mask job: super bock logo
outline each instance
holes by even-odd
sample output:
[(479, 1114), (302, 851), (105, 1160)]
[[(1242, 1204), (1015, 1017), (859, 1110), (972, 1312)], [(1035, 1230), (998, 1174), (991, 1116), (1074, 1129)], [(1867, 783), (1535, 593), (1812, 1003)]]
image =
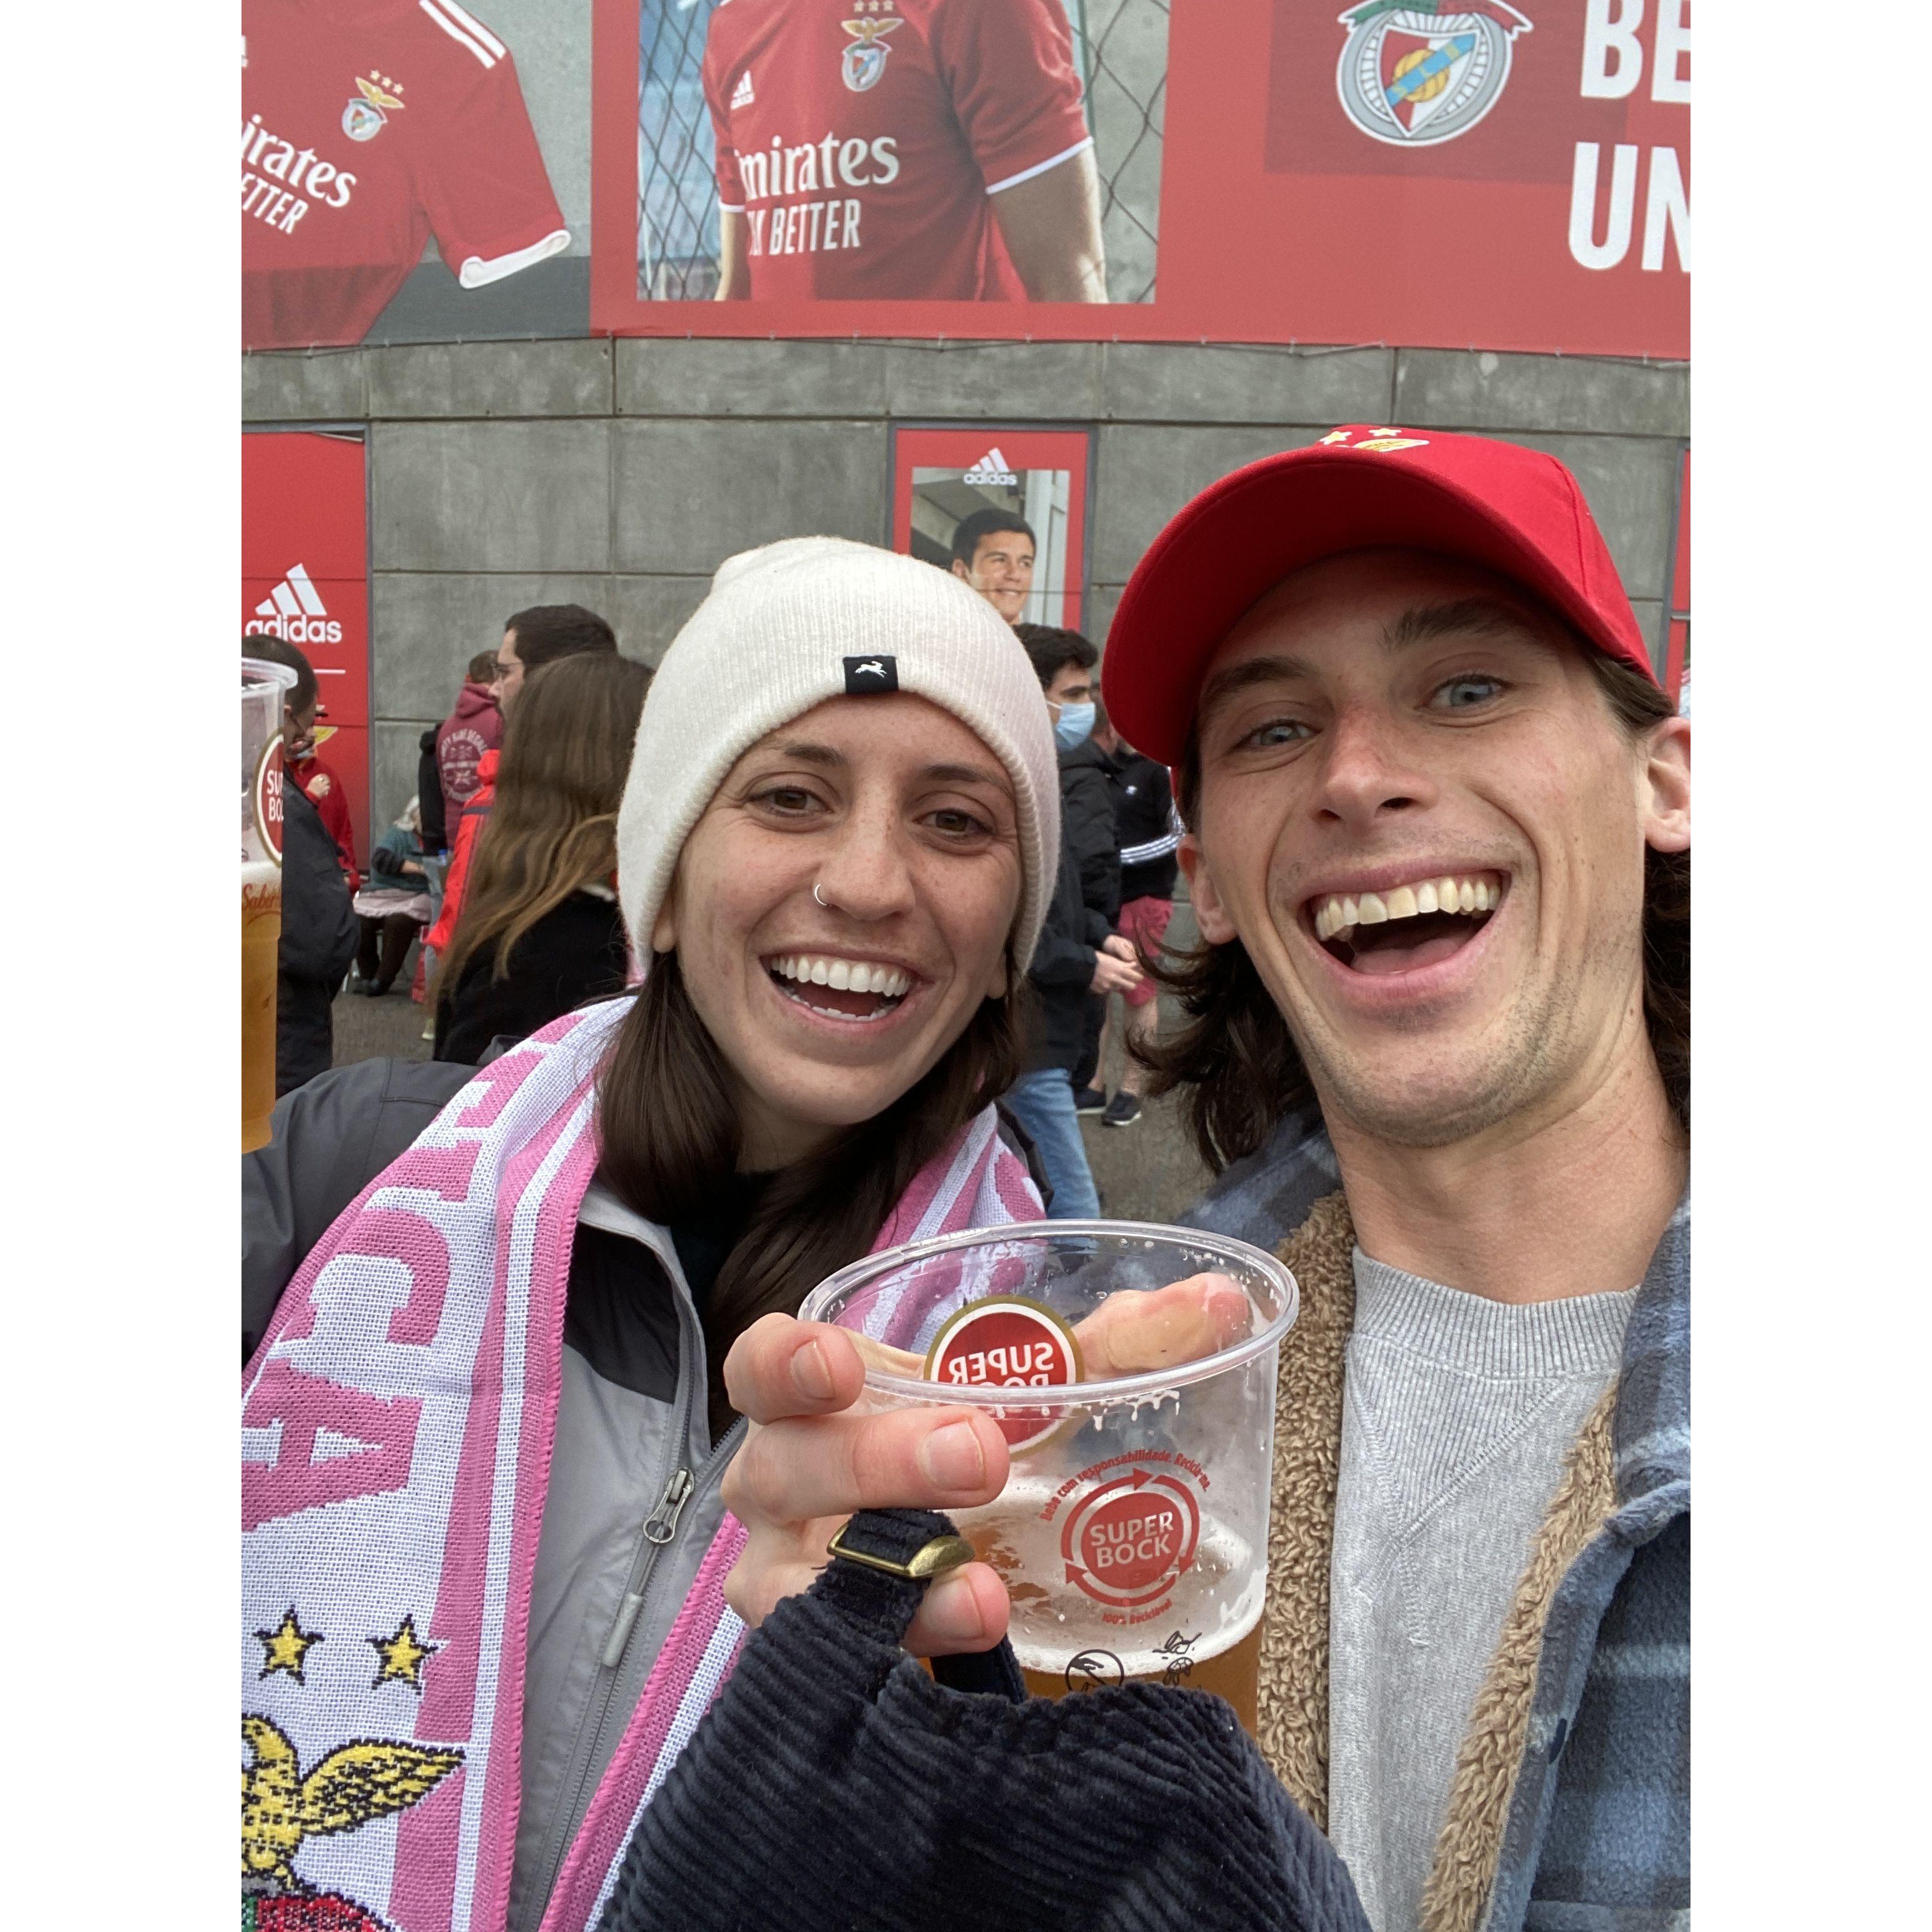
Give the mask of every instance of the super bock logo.
[(883, 76), (891, 49), (884, 38), (902, 24), (898, 18), (848, 20), (842, 22), (844, 30), (855, 38), (842, 50), (842, 75), (844, 86), (852, 92), (865, 92), (875, 86)]
[(1338, 21), (1349, 29), (1338, 64), (1337, 87), (1342, 106), (1364, 133), (1390, 145), (1418, 146), (1438, 144), (1466, 133), (1483, 119), (1500, 97), (1510, 74), (1512, 40), (1533, 24), (1514, 8), (1486, 0), (1372, 0), (1340, 14)]

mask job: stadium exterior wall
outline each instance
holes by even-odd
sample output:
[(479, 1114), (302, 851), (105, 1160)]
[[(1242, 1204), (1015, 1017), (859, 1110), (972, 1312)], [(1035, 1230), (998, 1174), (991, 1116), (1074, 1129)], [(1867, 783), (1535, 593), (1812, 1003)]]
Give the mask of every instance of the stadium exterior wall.
[(370, 496), (371, 824), (385, 823), (415, 790), (417, 736), (448, 712), (469, 656), (496, 644), (507, 614), (534, 603), (580, 601), (609, 616), (628, 654), (655, 663), (725, 555), (758, 542), (812, 532), (886, 541), (890, 426), (903, 422), (1092, 425), (1097, 431), (1089, 551), (1089, 630), (1102, 643), (1121, 586), (1148, 541), (1188, 496), (1232, 468), (1353, 420), (1493, 434), (1556, 454), (1577, 473), (1660, 661), (1679, 454), (1689, 433), (1688, 365), (1458, 351), (1019, 343), (953, 344), (624, 339), (399, 346), (244, 357), (243, 421), (253, 428), (366, 425)]

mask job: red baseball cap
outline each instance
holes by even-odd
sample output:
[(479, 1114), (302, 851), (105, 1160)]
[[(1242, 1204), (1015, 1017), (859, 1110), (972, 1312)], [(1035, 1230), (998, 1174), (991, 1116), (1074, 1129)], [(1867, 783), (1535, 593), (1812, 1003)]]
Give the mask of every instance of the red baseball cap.
[(1130, 577), (1109, 628), (1103, 666), (1104, 701), (1115, 728), (1136, 748), (1172, 765), (1182, 759), (1203, 676), (1214, 652), (1241, 615), (1289, 572), (1336, 554), (1379, 545), (1410, 547), (1481, 565), (1523, 585), (1606, 653), (1655, 682), (1657, 675), (1615, 566), (1574, 477), (1549, 454), (1489, 438), (1353, 424), (1337, 428), (1312, 446), (1264, 458), (1222, 477), (1185, 506), (1156, 537)]

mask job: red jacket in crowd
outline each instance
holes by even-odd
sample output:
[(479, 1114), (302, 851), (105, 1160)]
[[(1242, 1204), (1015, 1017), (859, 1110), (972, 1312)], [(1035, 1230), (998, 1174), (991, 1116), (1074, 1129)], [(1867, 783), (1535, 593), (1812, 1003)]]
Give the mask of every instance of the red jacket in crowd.
[(480, 760), (500, 746), (504, 719), (490, 686), (466, 681), (452, 713), (438, 728), (436, 744), (436, 764), (444, 799), (446, 826), (452, 826), (478, 787)]
[(447, 948), (456, 928), (467, 870), (478, 836), (494, 804), (494, 782), (500, 754), (494, 749), (484, 752), (477, 765), (478, 785), (464, 806), (455, 830), (440, 917), (424, 939), (424, 944), (434, 951)]
[(358, 888), (360, 880), (355, 856), (354, 837), (346, 790), (338, 776), (316, 753), (311, 752), (307, 757), (292, 761), (289, 767), (334, 840), (352, 893)]

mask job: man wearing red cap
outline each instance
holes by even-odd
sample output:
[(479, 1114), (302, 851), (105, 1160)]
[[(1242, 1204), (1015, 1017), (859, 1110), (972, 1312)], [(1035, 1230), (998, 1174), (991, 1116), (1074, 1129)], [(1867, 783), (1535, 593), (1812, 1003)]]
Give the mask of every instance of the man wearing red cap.
[[(1124, 736), (1174, 767), (1200, 949), (1172, 976), (1190, 1022), (1155, 1056), (1220, 1184), (1194, 1218), (1280, 1250), (1300, 1284), (1300, 1315), (1282, 1348), (1258, 1728), (1268, 1762), (1346, 1859), (1376, 1932), (1520, 1932), (1688, 1924), (1688, 728), (1658, 687), (1625, 593), (1574, 477), (1550, 457), (1486, 439), (1360, 424), (1226, 477), (1180, 512), (1142, 559), (1117, 608), (1103, 670), (1106, 705)], [(761, 1550), (805, 1549), (808, 1518), (863, 1506), (968, 1507), (999, 1492), (1006, 1459), (967, 1456), (957, 1417), (850, 1418), (860, 1372), (842, 1336), (772, 1318), (742, 1339), (725, 1370), (740, 1407), (768, 1430), (736, 1504)], [(1005, 1628), (1004, 1591), (976, 1564), (934, 1584), (907, 1641), (924, 1654), (982, 1650)], [(776, 1563), (734, 1596), (757, 1604), (800, 1585)]]
[(1377, 1930), (1688, 1922), (1688, 730), (1658, 687), (1627, 597), (1574, 478), (1550, 457), (1486, 440), (1361, 424), (1226, 477), (1180, 512), (1143, 559), (1118, 608), (1105, 667), (1106, 701), (1125, 735), (1175, 766), (1200, 947), (1178, 976), (1190, 1024), (1158, 1057), (1220, 1184), (1194, 1218), (1282, 1250), (1302, 1286), (1302, 1314), (1282, 1352), (1262, 1699), (1262, 1740), (1274, 1768), (1342, 1851)]

